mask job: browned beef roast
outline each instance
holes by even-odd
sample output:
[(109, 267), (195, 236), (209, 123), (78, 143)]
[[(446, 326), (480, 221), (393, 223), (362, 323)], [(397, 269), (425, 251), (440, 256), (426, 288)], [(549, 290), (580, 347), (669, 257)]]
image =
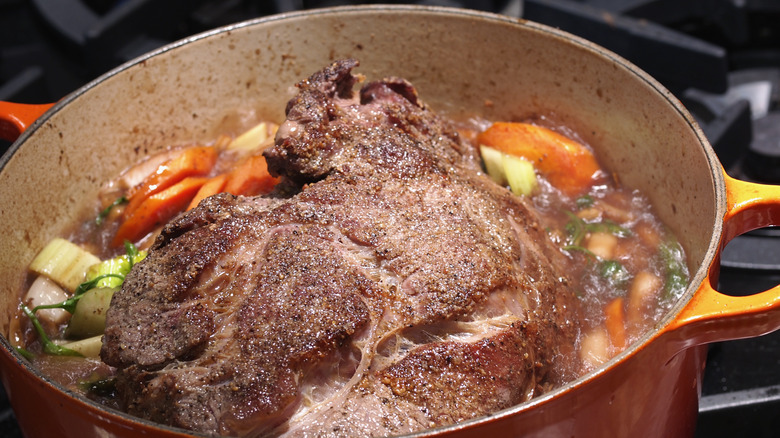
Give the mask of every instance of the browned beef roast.
[(287, 106), (288, 117), (266, 157), (272, 171), (302, 185), (296, 195), (250, 198), (216, 195), (165, 227), (146, 259), (135, 267), (109, 309), (101, 358), (118, 369), (117, 388), (130, 414), (207, 433), (240, 434), (388, 435), (451, 423), (505, 408), (540, 394), (568, 377), (576, 333), (576, 301), (564, 274), (566, 260), (551, 243), (526, 202), (493, 183), (481, 172), (473, 148), (463, 143), (451, 125), (427, 109), (409, 83), (397, 77), (369, 83), (353, 93), (355, 60), (336, 62), (298, 85), (300, 92)]

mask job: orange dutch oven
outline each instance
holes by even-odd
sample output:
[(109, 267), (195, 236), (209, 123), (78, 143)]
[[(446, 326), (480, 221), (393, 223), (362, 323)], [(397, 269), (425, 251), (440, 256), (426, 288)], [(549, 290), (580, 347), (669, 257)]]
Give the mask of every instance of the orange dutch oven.
[(358, 6), (306, 11), (262, 18), (210, 31), (169, 45), (112, 70), (51, 106), (0, 105), (0, 135), (17, 139), (0, 163), (0, 219), (6, 231), (0, 247), (0, 356), (1, 376), (22, 430), (27, 437), (84, 436), (159, 437), (186, 436), (187, 432), (150, 423), (98, 405), (64, 389), (40, 374), (12, 349), (7, 337), (26, 275), (26, 265), (49, 239), (63, 232), (109, 179), (135, 160), (173, 144), (214, 140), (224, 125), (247, 117), (280, 121), (293, 84), (337, 58), (354, 57), (361, 61), (360, 72), (371, 78), (393, 75), (409, 78), (432, 109), (455, 118), (475, 115), (493, 120), (520, 120), (533, 115), (552, 115), (593, 146), (605, 166), (616, 174), (623, 185), (645, 192), (661, 218), (679, 238), (686, 251), (692, 282), (680, 300), (639, 340), (598, 369), (541, 397), (486, 417), (420, 433), (414, 436), (539, 436), (658, 437), (691, 436), (694, 431), (707, 343), (761, 335), (780, 328), (780, 285), (752, 296), (734, 297), (716, 291), (720, 253), (732, 238), (755, 228), (780, 225), (780, 188), (735, 180), (727, 176), (701, 130), (681, 103), (654, 79), (614, 53), (570, 34), (528, 21), (460, 9), (411, 6)]

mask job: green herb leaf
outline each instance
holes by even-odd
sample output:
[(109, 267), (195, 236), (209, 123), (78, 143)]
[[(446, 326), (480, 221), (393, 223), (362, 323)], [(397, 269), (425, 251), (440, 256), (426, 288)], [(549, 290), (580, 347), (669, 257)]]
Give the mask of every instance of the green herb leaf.
[(592, 252), (586, 248), (578, 245), (567, 245), (562, 248), (567, 251), (575, 251), (580, 252), (584, 254), (588, 257), (589, 261), (594, 261), (598, 260), (598, 256), (597, 256)]
[(600, 274), (605, 279), (614, 287), (619, 288), (627, 284), (630, 278), (630, 274), (626, 268), (617, 260), (604, 260), (599, 264)]
[(124, 282), (124, 275), (115, 273), (108, 273), (99, 275), (88, 281), (86, 281), (80, 284), (75, 291), (73, 298), (79, 297), (89, 290), (99, 286), (99, 283), (103, 280), (109, 278), (117, 278)]
[(96, 225), (101, 225), (105, 219), (110, 213), (113, 208), (120, 205), (128, 202), (126, 197), (122, 196), (116, 200), (100, 212), (95, 220)]
[(565, 212), (570, 219), (565, 226), (565, 230), (569, 237), (569, 246), (575, 247), (580, 246), (583, 239), (586, 233), (585, 226), (585, 222), (573, 213), (568, 211)]
[(669, 240), (662, 243), (659, 247), (659, 253), (665, 272), (665, 278), (663, 300), (668, 300), (682, 294), (686, 288), (689, 280), (687, 267), (684, 262), (683, 252), (682, 248), (677, 241)]
[(74, 313), (77, 303), (87, 291), (96, 287), (101, 280), (111, 277), (118, 278), (124, 280), (124, 276), (117, 274), (104, 274), (106, 275), (101, 275), (89, 281), (81, 283), (76, 289), (73, 296), (59, 303), (40, 305), (35, 307), (32, 311), (33, 313), (43, 309), (63, 309), (72, 314)]
[[(34, 312), (29, 309), (26, 305), (22, 304), (21, 307), (22, 311), (29, 317), (40, 340), (43, 346), (43, 351), (48, 354), (64, 356), (72, 356), (83, 357), (81, 354), (75, 351), (58, 345), (52, 342), (44, 330), (37, 317)], [(37, 308), (42, 306), (38, 306)]]
[(627, 237), (632, 234), (629, 230), (609, 220), (605, 220), (600, 222), (586, 222), (577, 216), (573, 212), (567, 211), (565, 212), (570, 219), (564, 227), (569, 237), (569, 244), (572, 246), (580, 246), (584, 237), (587, 233), (600, 232), (606, 232), (614, 235), (618, 237)]
[(29, 361), (31, 361), (35, 358), (35, 354), (24, 348), (20, 347), (16, 346), (18, 347), (15, 347), (15, 350), (26, 359)]
[[(125, 242), (125, 248), (126, 254), (117, 256), (94, 265), (88, 270), (86, 278), (89, 282), (102, 275), (103, 280), (93, 287), (106, 287), (117, 288), (121, 286), (125, 277), (130, 271), (134, 264), (146, 257), (147, 251), (139, 251), (136, 246), (129, 242)], [(109, 274), (113, 274), (113, 277), (105, 277)]]
[(591, 207), (595, 202), (595, 200), (591, 195), (587, 194), (576, 199), (575, 204), (576, 206), (579, 210)]
[(78, 384), (83, 391), (100, 396), (105, 396), (110, 397), (115, 393), (116, 387), (116, 382), (115, 378), (98, 378), (98, 379), (83, 381)]

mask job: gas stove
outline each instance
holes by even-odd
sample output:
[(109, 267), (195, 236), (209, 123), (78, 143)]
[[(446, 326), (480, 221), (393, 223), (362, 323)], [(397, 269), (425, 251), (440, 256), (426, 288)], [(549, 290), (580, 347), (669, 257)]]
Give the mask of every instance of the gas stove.
[[(411, 3), (479, 9), (532, 20), (565, 30), (608, 48), (633, 62), (660, 81), (685, 104), (700, 124), (730, 176), (751, 181), (780, 185), (780, 2), (769, 0), (724, 0), (694, 1), (662, 0), (425, 0)], [(313, 0), (172, 0), (164, 2), (145, 0), (0, 0), (0, 100), (27, 103), (46, 103), (56, 101), (111, 68), (162, 45), (205, 30), (264, 15), (319, 7), (373, 2)], [(711, 344), (704, 375), (696, 437), (775, 437), (780, 426), (780, 331), (759, 338)], [(719, 290), (731, 295), (753, 294), (780, 283), (780, 228), (764, 228), (733, 239), (722, 254)], [(0, 434), (7, 437), (22, 437), (4, 393), (0, 390)], [(0, 141), (0, 152), (10, 145)]]

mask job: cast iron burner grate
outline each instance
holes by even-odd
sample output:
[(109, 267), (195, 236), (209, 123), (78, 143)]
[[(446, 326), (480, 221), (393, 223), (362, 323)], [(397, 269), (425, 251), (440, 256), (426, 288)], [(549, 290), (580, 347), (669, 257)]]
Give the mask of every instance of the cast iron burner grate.
[[(482, 9), (526, 18), (566, 30), (607, 47), (638, 65), (664, 84), (691, 110), (730, 175), (743, 179), (779, 185), (780, 179), (780, 2), (769, 0), (711, 0), (705, 1), (646, 0), (429, 0), (398, 2), (385, 0), (380, 3), (414, 3)], [(0, 100), (30, 103), (54, 102), (111, 68), (166, 43), (219, 26), (269, 14), (326, 6), (379, 2), (326, 0), (175, 0), (167, 2), (139, 0), (0, 0)], [(780, 424), (780, 331), (763, 337), (711, 345), (704, 375), (697, 438), (742, 436), (759, 437), (775, 436)], [(719, 289), (733, 295), (755, 293), (780, 283), (780, 229), (761, 229), (734, 239), (723, 252)], [(0, 391), (0, 435), (13, 438), (22, 436), (4, 392)], [(10, 144), (0, 142), (0, 152)]]

